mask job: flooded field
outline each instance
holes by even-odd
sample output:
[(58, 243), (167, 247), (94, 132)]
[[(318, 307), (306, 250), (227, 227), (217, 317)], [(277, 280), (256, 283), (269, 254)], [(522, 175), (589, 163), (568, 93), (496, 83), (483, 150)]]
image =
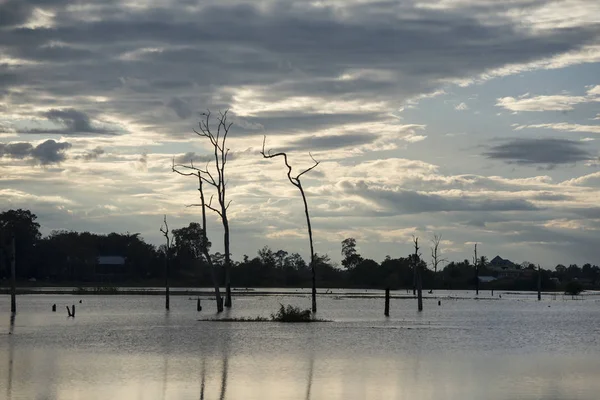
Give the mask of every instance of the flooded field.
[[(382, 291), (343, 291), (319, 297), (319, 316), (332, 322), (305, 324), (287, 324), (264, 322), (206, 322), (199, 319), (216, 317), (213, 304), (206, 296), (202, 297), (203, 312), (196, 312), (196, 297), (172, 296), (170, 312), (164, 311), (164, 297), (149, 295), (24, 295), (18, 297), (18, 313), (11, 324), (8, 295), (0, 296), (0, 397), (10, 399), (415, 399), (597, 399), (600, 392), (600, 297), (594, 294), (577, 298), (547, 295), (539, 303), (534, 295), (513, 293), (483, 293), (475, 300), (473, 292), (437, 292), (435, 298), (425, 299), (425, 312), (417, 313), (414, 299), (392, 298), (390, 318), (384, 318)], [(309, 307), (310, 299), (306, 290), (273, 290), (265, 294), (234, 297), (234, 308), (222, 317), (244, 317), (267, 316), (278, 309), (280, 303)], [(76, 318), (68, 318), (65, 305), (76, 304)], [(51, 304), (57, 304), (57, 313), (51, 312)], [(406, 296), (406, 291), (398, 291), (394, 296)]]

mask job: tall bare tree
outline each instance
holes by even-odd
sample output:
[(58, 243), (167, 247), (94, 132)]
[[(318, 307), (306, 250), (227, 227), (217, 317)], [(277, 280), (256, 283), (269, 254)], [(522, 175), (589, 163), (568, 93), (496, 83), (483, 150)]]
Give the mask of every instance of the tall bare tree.
[[(442, 238), (442, 234), (434, 234), (431, 240), (431, 260), (432, 258), (431, 264), (434, 270), (434, 276), (437, 276), (437, 271), (438, 265), (442, 263), (447, 261), (447, 259), (441, 257), (440, 245)], [(433, 288), (432, 288), (429, 293), (433, 293)]]
[(416, 279), (416, 285), (418, 301), (418, 311), (423, 311), (422, 292), (422, 263), (420, 257), (418, 241), (419, 238), (413, 235), (413, 240), (415, 252), (413, 257), (414, 267)]
[(271, 151), (265, 152), (265, 147), (266, 137), (264, 137), (262, 149), (261, 153), (264, 158), (268, 158), (283, 157), (285, 165), (288, 169), (287, 174), (288, 179), (292, 185), (294, 185), (300, 192), (303, 200), (308, 232), (310, 246), (311, 258), (310, 262), (312, 278), (312, 311), (317, 312), (316, 295), (315, 252), (314, 251), (312, 230), (306, 195), (300, 180), (301, 176), (316, 168), (320, 163), (314, 159), (309, 152), (309, 155), (314, 163), (312, 166), (304, 170), (295, 176), (292, 175), (292, 167), (289, 163), (287, 154), (285, 152), (271, 153)]
[(199, 169), (195, 168), (192, 161), (190, 161), (190, 165), (175, 164), (173, 160), (172, 170), (177, 173), (184, 176), (195, 176), (198, 180), (198, 189), (200, 197), (200, 203), (189, 205), (192, 206), (197, 206), (201, 207), (202, 213), (201, 238), (201, 250), (205, 260), (209, 266), (213, 283), (215, 294), (217, 308), (217, 312), (223, 312), (223, 300), (221, 295), (217, 272), (211, 256), (209, 252), (209, 242), (206, 228), (207, 224), (206, 219), (206, 206), (203, 185), (203, 180), (201, 171)]
[(168, 311), (170, 307), (170, 301), (169, 294), (170, 296), (169, 287), (170, 263), (171, 243), (171, 239), (169, 235), (169, 230), (167, 222), (167, 218), (164, 214), (164, 221), (162, 226), (161, 224), (160, 230), (164, 235), (166, 240), (165, 255), (165, 307)]
[(216, 133), (214, 127), (211, 129), (211, 113), (209, 109), (203, 115), (205, 119), (199, 122), (199, 129), (194, 131), (197, 135), (208, 139), (213, 149), (214, 155), (213, 173), (207, 164), (206, 170), (200, 170), (202, 173), (201, 179), (216, 189), (218, 200), (218, 206), (212, 207), (212, 196), (206, 207), (215, 212), (220, 216), (224, 230), (225, 281), (226, 290), (225, 307), (232, 307), (231, 290), (231, 272), (230, 231), (227, 213), (231, 201), (227, 201), (226, 190), (227, 183), (225, 173), (229, 150), (226, 146), (226, 140), (233, 122), (228, 122), (228, 109), (224, 112), (219, 111), (219, 115), (216, 118)]

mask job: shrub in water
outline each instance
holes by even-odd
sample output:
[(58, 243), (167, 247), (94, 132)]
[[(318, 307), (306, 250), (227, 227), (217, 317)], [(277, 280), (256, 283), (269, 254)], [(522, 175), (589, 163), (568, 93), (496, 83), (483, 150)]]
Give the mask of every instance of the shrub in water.
[(271, 315), (271, 320), (279, 322), (308, 322), (312, 321), (311, 313), (309, 309), (303, 310), (297, 307), (290, 305), (285, 306), (282, 304), (280, 304), (280, 308), (278, 312)]
[(565, 289), (565, 294), (573, 296), (579, 295), (583, 290), (583, 286), (580, 282), (576, 281), (571, 281), (566, 284)]

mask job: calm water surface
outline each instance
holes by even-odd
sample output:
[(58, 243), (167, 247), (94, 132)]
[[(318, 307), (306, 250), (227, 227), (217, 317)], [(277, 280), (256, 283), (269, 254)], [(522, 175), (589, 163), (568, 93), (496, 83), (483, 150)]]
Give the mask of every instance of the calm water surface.
[[(443, 305), (437, 306), (437, 299), (425, 299), (425, 312), (416, 313), (416, 300), (392, 299), (390, 319), (383, 317), (383, 299), (352, 297), (334, 294), (319, 299), (319, 316), (333, 322), (308, 324), (201, 322), (197, 319), (214, 317), (212, 301), (203, 300), (204, 312), (196, 313), (196, 300), (185, 296), (171, 297), (171, 312), (164, 312), (164, 298), (159, 296), (121, 296), (25, 295), (18, 298), (18, 313), (11, 327), (8, 296), (0, 296), (0, 398), (13, 399), (423, 399), (575, 399), (596, 400), (600, 398), (600, 296), (586, 296), (579, 300), (548, 295), (539, 303), (534, 296), (502, 293), (502, 300), (485, 295), (476, 301), (468, 292), (441, 293)], [(310, 298), (303, 293), (284, 295), (236, 297), (229, 317), (267, 315), (277, 310), (279, 303), (310, 306)], [(75, 303), (76, 319), (67, 318), (65, 306)], [(56, 313), (50, 311), (53, 302), (59, 307)]]

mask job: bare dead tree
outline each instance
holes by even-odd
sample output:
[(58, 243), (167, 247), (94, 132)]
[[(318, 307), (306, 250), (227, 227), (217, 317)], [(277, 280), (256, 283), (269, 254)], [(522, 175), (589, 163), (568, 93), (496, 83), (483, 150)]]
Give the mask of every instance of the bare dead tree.
[[(435, 277), (437, 275), (437, 271), (438, 265), (442, 263), (447, 261), (447, 259), (441, 257), (440, 245), (442, 238), (442, 234), (434, 234), (431, 240), (432, 247), (431, 248), (431, 257), (432, 259), (431, 264), (434, 270)], [(433, 288), (432, 288), (429, 293), (433, 293)]]
[(205, 207), (215, 212), (220, 216), (224, 230), (225, 281), (226, 290), (225, 307), (232, 307), (231, 290), (231, 286), (230, 231), (227, 213), (231, 201), (227, 201), (226, 190), (226, 182), (225, 171), (229, 150), (226, 146), (226, 140), (233, 122), (228, 122), (228, 109), (224, 112), (219, 111), (219, 115), (216, 119), (216, 133), (214, 128), (211, 128), (211, 113), (208, 109), (203, 115), (205, 119), (199, 122), (199, 128), (193, 130), (197, 135), (208, 139), (213, 149), (214, 155), (214, 170), (212, 173), (207, 165), (206, 170), (199, 170), (202, 174), (201, 179), (216, 189), (219, 205), (212, 207), (212, 198)]
[(164, 235), (166, 240), (165, 257), (165, 305), (167, 311), (170, 307), (169, 288), (170, 262), (171, 240), (169, 234), (169, 230), (167, 222), (167, 218), (164, 214), (164, 221), (162, 226), (161, 224), (160, 230)]
[(475, 281), (476, 287), (476, 295), (480, 294), (479, 293), (479, 261), (477, 253), (477, 243), (475, 243), (474, 248), (474, 255), (473, 262), (475, 270), (475, 275), (476, 283)]
[(294, 185), (300, 192), (303, 200), (308, 232), (310, 246), (311, 258), (310, 262), (312, 278), (312, 311), (317, 312), (316, 297), (316, 285), (315, 262), (315, 255), (313, 241), (312, 230), (306, 195), (300, 180), (301, 176), (309, 172), (318, 166), (319, 162), (314, 159), (309, 152), (309, 155), (314, 163), (312, 166), (304, 170), (295, 176), (292, 175), (292, 167), (289, 163), (287, 154), (285, 152), (271, 153), (271, 151), (265, 152), (266, 135), (263, 139), (263, 144), (261, 153), (264, 158), (268, 158), (283, 157), (285, 165), (288, 169), (287, 174), (288, 179), (292, 185)]
[(413, 235), (413, 241), (415, 250), (413, 259), (414, 263), (414, 268), (416, 272), (416, 282), (418, 302), (418, 311), (423, 311), (422, 292), (422, 272), (418, 241), (419, 238)]
[[(201, 240), (201, 250), (206, 261), (210, 269), (214, 288), (217, 307), (217, 312), (223, 312), (223, 300), (220, 292), (220, 288), (216, 270), (209, 251), (208, 244), (206, 216), (206, 206), (203, 185), (202, 171), (194, 167), (193, 162), (190, 161), (190, 165), (175, 164), (173, 159), (172, 171), (184, 176), (193, 176), (198, 178), (198, 189), (200, 197), (200, 204), (191, 204), (190, 206), (200, 206), (202, 211)], [(186, 170), (189, 172), (184, 172)]]

